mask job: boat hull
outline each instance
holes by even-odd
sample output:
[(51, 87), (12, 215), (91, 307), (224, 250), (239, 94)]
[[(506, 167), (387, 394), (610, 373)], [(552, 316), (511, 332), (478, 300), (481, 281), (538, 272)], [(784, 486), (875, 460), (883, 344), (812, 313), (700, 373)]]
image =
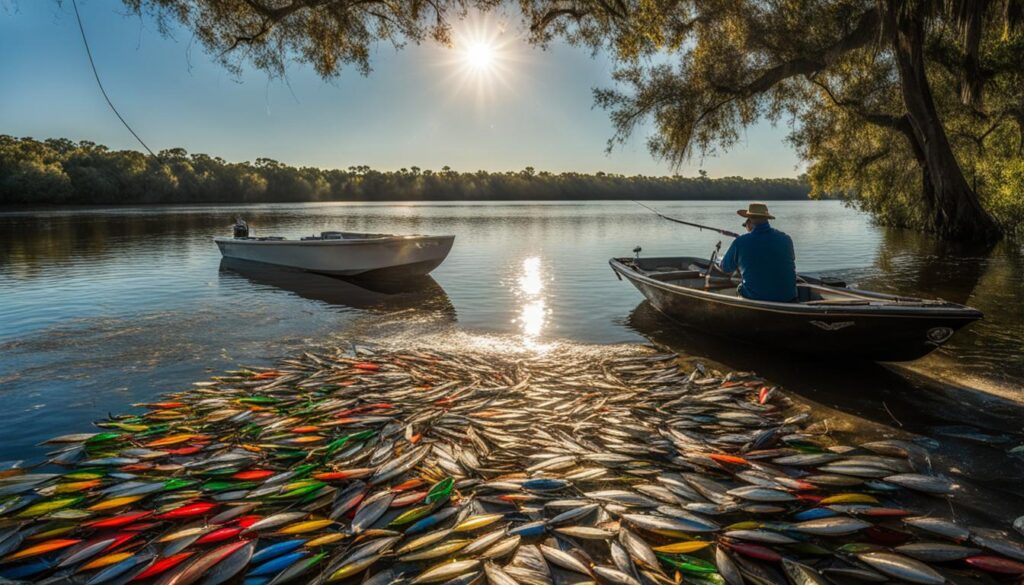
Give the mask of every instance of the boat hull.
[(429, 275), (392, 279), (328, 276), (264, 263), (228, 258), (222, 258), (220, 266), (221, 277), (228, 283), (237, 283), (240, 279), (260, 288), (272, 287), (304, 299), (333, 305), (365, 310), (387, 311), (406, 310), (412, 308), (435, 311), (437, 315), (455, 319), (455, 310), (443, 288)]
[(611, 265), (616, 274), (632, 283), (648, 300), (652, 306), (675, 322), (704, 332), (752, 343), (767, 350), (787, 351), (849, 359), (864, 359), (876, 361), (909, 361), (921, 358), (945, 343), (959, 329), (982, 317), (981, 313), (971, 308), (916, 310), (878, 310), (874, 307), (813, 307), (797, 303), (780, 303), (758, 302), (727, 295), (676, 286), (651, 278), (631, 269), (620, 260), (612, 259)]
[(444, 261), (452, 247), (454, 236), (396, 236), (361, 240), (269, 240), (214, 238), (223, 257), (288, 267), (316, 273), (338, 276), (393, 277), (421, 276), (429, 273)]

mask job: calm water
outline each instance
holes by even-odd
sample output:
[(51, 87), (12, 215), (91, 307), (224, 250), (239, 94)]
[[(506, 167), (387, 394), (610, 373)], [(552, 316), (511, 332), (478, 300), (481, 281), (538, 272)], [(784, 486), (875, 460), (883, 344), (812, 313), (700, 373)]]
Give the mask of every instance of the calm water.
[[(6, 410), (0, 430), (0, 459), (40, 456), (36, 442), (58, 433), (87, 430), (91, 421), (241, 363), (266, 363), (307, 346), (348, 340), (410, 342), (429, 338), (442, 345), (470, 344), (494, 352), (560, 351), (568, 342), (606, 344), (652, 341), (735, 368), (755, 369), (803, 396), (810, 404), (855, 418), (856, 425), (911, 432), (946, 442), (951, 468), (1011, 493), (1005, 461), (1024, 478), (1019, 462), (1005, 451), (1024, 442), (1020, 428), (1024, 343), (1024, 261), (1019, 247), (1006, 245), (981, 253), (955, 249), (905, 232), (883, 230), (837, 202), (773, 202), (776, 225), (794, 237), (799, 270), (837, 275), (866, 288), (943, 298), (976, 306), (987, 319), (960, 333), (941, 351), (907, 367), (890, 368), (871, 364), (829, 364), (744, 347), (670, 327), (628, 283), (617, 281), (606, 262), (610, 256), (627, 256), (639, 244), (645, 255), (709, 255), (717, 235), (667, 223), (629, 202), (542, 203), (327, 204), (79, 210), (0, 214), (0, 393)], [(257, 234), (298, 236), (330, 229), (457, 234), (450, 258), (429, 279), (407, 290), (368, 288), (327, 278), (223, 264), (211, 236), (228, 233), (235, 214), (245, 215)], [(737, 203), (681, 202), (659, 205), (667, 213), (738, 231)], [(966, 423), (1000, 438), (998, 444), (966, 438), (946, 427)]]

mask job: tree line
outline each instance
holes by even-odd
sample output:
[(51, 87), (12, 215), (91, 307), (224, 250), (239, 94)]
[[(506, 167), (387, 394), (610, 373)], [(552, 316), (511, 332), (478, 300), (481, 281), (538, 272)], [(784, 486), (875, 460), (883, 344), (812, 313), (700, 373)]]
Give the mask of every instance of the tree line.
[(114, 150), (89, 141), (76, 142), (66, 139), (39, 140), (0, 135), (0, 205), (211, 203), (243, 203), (345, 201), (492, 200), (604, 200), (627, 199), (662, 200), (807, 200), (810, 187), (802, 178), (708, 178), (704, 172), (698, 177), (625, 175), (605, 173), (552, 173), (528, 167), (518, 172), (458, 172), (446, 166), (437, 171), (412, 166), (395, 171), (379, 171), (363, 165), (339, 169), (291, 166), (268, 158), (259, 158), (252, 162), (229, 162), (224, 159), (179, 148), (163, 150), (155, 157), (131, 150)]

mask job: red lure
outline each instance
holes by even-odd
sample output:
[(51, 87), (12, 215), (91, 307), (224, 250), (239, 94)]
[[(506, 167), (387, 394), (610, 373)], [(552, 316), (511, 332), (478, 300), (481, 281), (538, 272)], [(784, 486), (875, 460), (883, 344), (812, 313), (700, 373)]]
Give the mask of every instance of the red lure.
[(151, 510), (124, 514), (85, 523), (83, 526), (91, 528), (113, 528), (127, 525), (152, 514)]
[(137, 575), (131, 580), (132, 582), (144, 580), (167, 571), (193, 555), (193, 552), (182, 552), (156, 561), (141, 573)]
[(198, 502), (186, 505), (169, 511), (163, 514), (158, 515), (157, 519), (165, 520), (187, 518), (204, 515), (218, 507), (218, 504), (206, 502)]
[(237, 528), (227, 527), (214, 530), (204, 535), (195, 541), (195, 544), (199, 545), (227, 540), (236, 536), (241, 533), (242, 528)]
[(780, 554), (773, 550), (763, 546), (749, 543), (727, 542), (723, 541), (723, 544), (728, 548), (746, 556), (769, 562), (780, 562), (782, 558)]

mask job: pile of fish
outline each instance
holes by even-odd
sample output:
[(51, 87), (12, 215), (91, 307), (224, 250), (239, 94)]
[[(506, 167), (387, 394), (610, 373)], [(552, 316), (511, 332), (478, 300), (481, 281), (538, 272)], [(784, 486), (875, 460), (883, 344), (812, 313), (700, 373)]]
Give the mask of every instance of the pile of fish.
[(553, 585), (595, 583), (610, 585), (816, 584), (896, 580), (917, 583), (1016, 581), (1024, 572), (1024, 547), (1004, 532), (966, 526), (903, 507), (909, 493), (942, 498), (956, 488), (948, 480), (915, 469), (915, 444), (894, 440), (839, 446), (826, 434), (809, 432), (807, 414), (796, 414), (784, 394), (751, 374), (682, 369), (675, 355), (648, 353), (570, 363), (553, 355), (522, 358), (360, 348), (300, 356), (271, 367), (234, 371), (147, 405), (145, 414), (117, 416), (96, 423), (102, 432), (56, 437), (49, 462), (32, 470), (12, 466), (0, 471), (0, 581), (99, 584), (146, 583), (177, 585), (327, 583), (362, 580), (366, 585), (429, 584)]

